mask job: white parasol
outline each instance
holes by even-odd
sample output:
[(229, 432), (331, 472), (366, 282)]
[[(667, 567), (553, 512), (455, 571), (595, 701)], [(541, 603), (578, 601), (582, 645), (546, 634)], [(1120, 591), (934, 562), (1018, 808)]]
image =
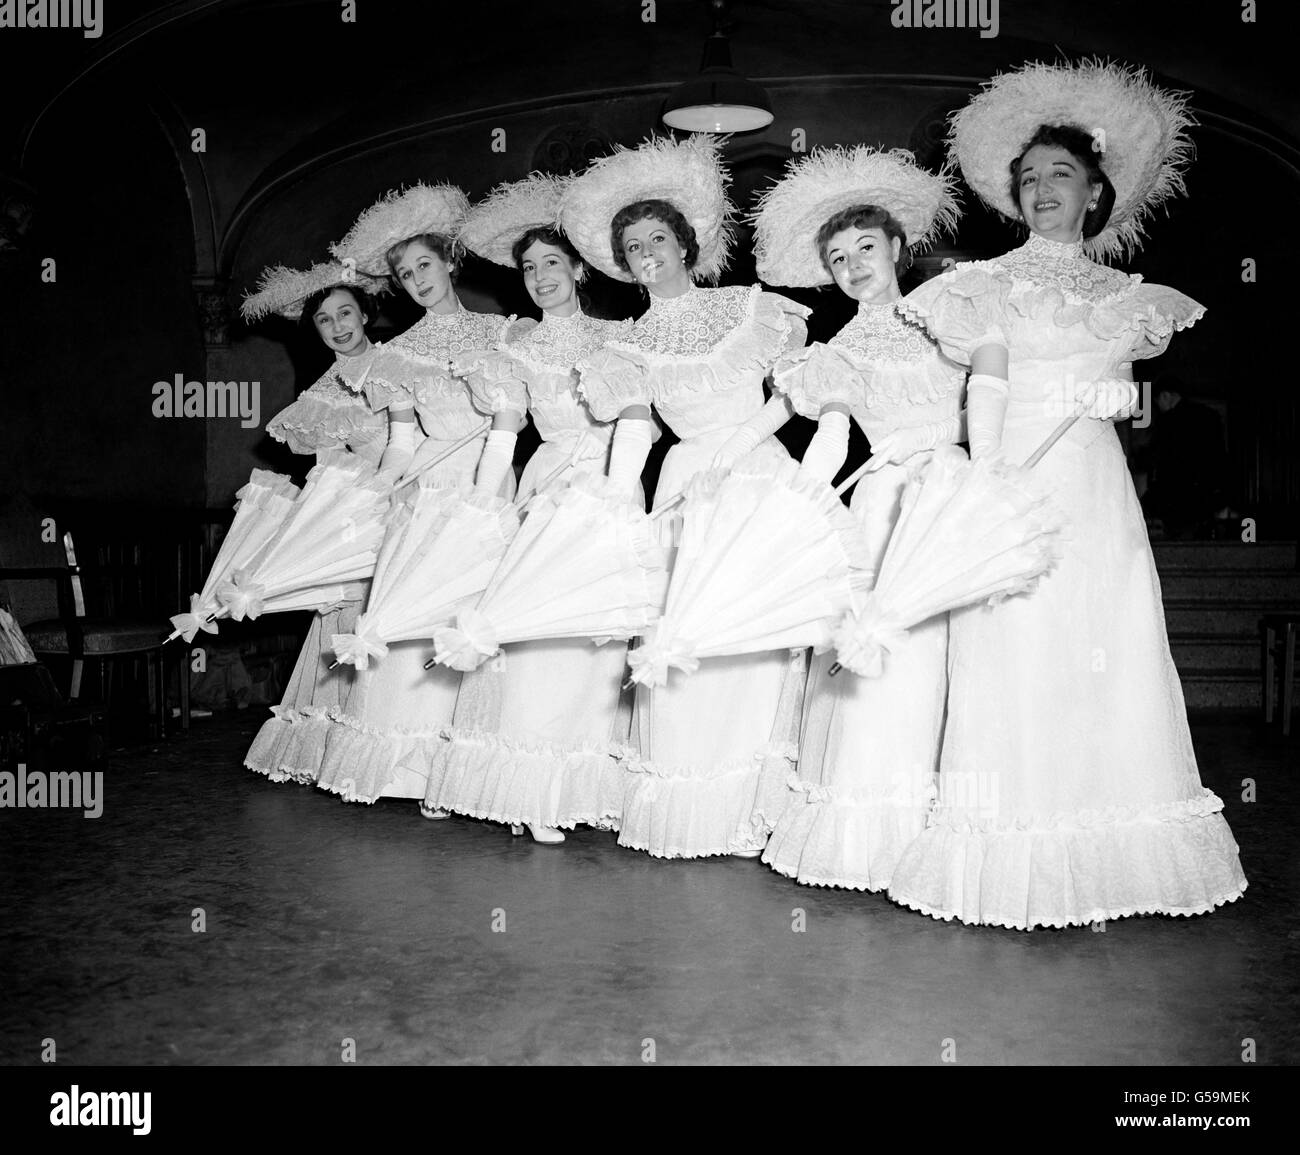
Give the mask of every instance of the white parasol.
[(506, 643), (555, 638), (625, 639), (644, 632), (658, 616), (667, 584), (666, 553), (657, 543), (649, 519), (636, 502), (623, 495), (610, 493), (606, 476), (578, 475), (556, 494), (542, 492), (533, 500), (529, 514), (479, 603), (457, 615), (456, 623), (435, 632), (435, 661), (459, 670), (473, 670)]
[(469, 488), (422, 482), (409, 499), (397, 508), (383, 543), (365, 612), (358, 618), (354, 634), (335, 634), (330, 641), (338, 662), (366, 669), (370, 660), (385, 657), (390, 643), (430, 637), (468, 603), (482, 594), (520, 524), (515, 506), (499, 497), (477, 493)]
[(772, 463), (743, 459), (729, 471), (709, 470), (696, 475), (688, 487), (680, 539), (663, 616), (644, 643), (629, 658), (633, 681), (654, 685), (666, 685), (669, 667), (693, 673), (700, 658), (829, 645), (835, 622), (868, 592), (872, 578), (866, 546), (852, 516), (827, 484), (803, 472), (795, 461)]
[(224, 538), (200, 592), (191, 595), (189, 612), (171, 616), (174, 629), (166, 641), (183, 636), (186, 642), (192, 642), (198, 631), (217, 633), (214, 620), (228, 611), (217, 598), (217, 591), (227, 581), (234, 570), (244, 565), (261, 549), (280, 527), (300, 492), (299, 488), (286, 476), (255, 468), (248, 481), (236, 494), (235, 516)]
[[(836, 629), (834, 641), (839, 664), (863, 676), (880, 676), (885, 652), (898, 644), (908, 629), (939, 614), (981, 602), (992, 602), (1029, 589), (1060, 557), (1064, 518), (1047, 494), (1035, 492), (1027, 466), (1015, 466), (998, 455), (973, 461), (954, 445), (936, 448), (932, 460), (913, 475), (903, 492), (899, 517), (883, 556), (875, 586), (859, 610), (847, 614)], [(1035, 463), (1069, 424), (1068, 420), (1029, 460)]]
[(361, 596), (356, 584), (372, 577), (390, 506), (391, 488), (378, 478), (374, 467), (359, 458), (314, 466), (303, 489), (277, 531), (256, 555), (234, 570), (218, 589), (216, 595), (233, 620), (254, 619), (263, 613), (322, 608), (335, 602)]

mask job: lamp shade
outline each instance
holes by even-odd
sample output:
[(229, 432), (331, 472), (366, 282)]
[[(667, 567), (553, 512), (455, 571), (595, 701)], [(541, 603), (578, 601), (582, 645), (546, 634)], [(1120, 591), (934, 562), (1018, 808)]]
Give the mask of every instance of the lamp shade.
[(732, 65), (729, 41), (720, 33), (713, 33), (706, 42), (701, 70), (697, 77), (678, 86), (665, 102), (662, 118), (665, 124), (681, 131), (721, 133), (753, 131), (767, 126), (774, 119), (770, 102), (764, 89), (737, 72)]

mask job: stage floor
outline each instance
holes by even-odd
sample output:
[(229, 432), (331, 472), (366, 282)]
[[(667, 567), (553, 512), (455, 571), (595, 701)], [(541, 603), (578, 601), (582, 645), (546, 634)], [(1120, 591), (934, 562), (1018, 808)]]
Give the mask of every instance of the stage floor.
[[(188, 738), (116, 755), (105, 780), (103, 817), (90, 821), (74, 810), (0, 810), (1, 1063), (39, 1064), (42, 1039), (55, 1039), (59, 1064), (338, 1064), (351, 1038), (357, 1063), (643, 1063), (651, 1039), (656, 1063), (937, 1064), (948, 1049), (959, 1064), (1239, 1064), (1248, 1037), (1261, 1064), (1297, 1062), (1296, 834), (1300, 797), (1297, 748), (1248, 719), (1197, 719), (1192, 725), (1204, 781), (1223, 798), (1250, 885), (1244, 898), (1204, 917), (1127, 919), (1092, 928), (1020, 932), (936, 922), (874, 895), (799, 886), (754, 860), (663, 861), (617, 847), (613, 834), (580, 829), (561, 847), (539, 846), (501, 826), (465, 819), (427, 822), (410, 801), (352, 805), (311, 787), (273, 784), (240, 766), (264, 710), (196, 722)], [(1242, 802), (1243, 780), (1254, 779), (1257, 802)]]

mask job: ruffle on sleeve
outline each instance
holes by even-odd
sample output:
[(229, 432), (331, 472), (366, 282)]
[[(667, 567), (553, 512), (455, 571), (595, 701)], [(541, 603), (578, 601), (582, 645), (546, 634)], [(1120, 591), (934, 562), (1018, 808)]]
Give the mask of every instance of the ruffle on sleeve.
[(629, 406), (651, 404), (649, 368), (645, 355), (629, 346), (611, 343), (596, 351), (578, 364), (578, 392), (598, 422), (614, 421)]
[(518, 359), (507, 352), (499, 350), (473, 353), (456, 359), (452, 362), (453, 371), (468, 385), (473, 402), (480, 411), (493, 414), (509, 409), (527, 414), (529, 406), (528, 372)]
[(344, 379), (349, 388), (361, 391), (372, 409), (377, 412), (389, 408), (409, 408), (423, 395), (445, 390), (451, 367), (447, 358), (429, 358), (390, 344), (377, 347), (369, 358), (356, 358), (357, 362), (366, 359), (368, 364), (358, 370), (353, 370)]
[(845, 349), (819, 342), (782, 356), (774, 368), (773, 381), (776, 390), (788, 397), (796, 413), (816, 421), (827, 404), (838, 403), (845, 405), (854, 413), (860, 413), (864, 407), (863, 370)]
[(898, 303), (899, 313), (924, 325), (950, 359), (959, 364), (969, 366), (973, 350), (988, 344), (1010, 345), (1006, 318), (1008, 303), (1014, 284), (1011, 274), (995, 269), (959, 267), (924, 283)]
[(269, 421), (265, 429), (269, 435), (287, 445), (295, 453), (310, 454), (366, 444), (386, 434), (386, 418), (371, 410), (364, 398), (343, 389), (332, 370)]
[(1133, 333), (1128, 355), (1129, 359), (1148, 359), (1164, 353), (1174, 333), (1192, 327), (1205, 313), (1205, 307), (1186, 295), (1168, 286), (1141, 283), (1134, 292), (1114, 307), (1126, 312), (1125, 327)]

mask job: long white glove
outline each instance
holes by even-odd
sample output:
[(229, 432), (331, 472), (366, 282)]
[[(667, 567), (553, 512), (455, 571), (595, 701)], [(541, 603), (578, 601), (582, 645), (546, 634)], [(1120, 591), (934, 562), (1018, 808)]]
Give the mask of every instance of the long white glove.
[(961, 425), (960, 416), (954, 416), (942, 420), (894, 430), (872, 444), (872, 455), (867, 465), (867, 472), (874, 472), (886, 464), (901, 464), (917, 453), (935, 449), (938, 445), (954, 443), (959, 438)]
[(628, 497), (632, 496), (646, 462), (652, 442), (651, 423), (649, 419), (624, 417), (619, 419), (612, 439), (608, 475), (610, 488)]
[(829, 484), (843, 465), (847, 456), (850, 426), (849, 415), (834, 409), (820, 414), (817, 430), (803, 456), (801, 466), (807, 473)]
[(781, 395), (770, 399), (761, 410), (742, 425), (717, 452), (712, 461), (712, 466), (716, 468), (729, 467), (750, 452), (784, 425), (794, 415), (789, 400)]
[(1006, 380), (987, 374), (979, 373), (970, 376), (967, 391), (967, 412), (968, 440), (971, 458), (976, 459), (994, 454), (1000, 449), (1003, 428), (1007, 406), (1009, 385)]
[(475, 483), (475, 492), (491, 495), (497, 494), (511, 465), (517, 440), (517, 433), (506, 429), (493, 429), (488, 434), (478, 465)]
[(395, 421), (390, 417), (388, 427), (388, 440), (379, 464), (379, 472), (381, 477), (390, 482), (394, 481), (401, 475), (410, 462), (414, 453), (416, 421)]
[(1131, 416), (1138, 401), (1138, 391), (1134, 382), (1121, 379), (1104, 379), (1086, 383), (1080, 388), (1075, 397), (1076, 402), (1083, 407), (1085, 415), (1098, 421), (1121, 420)]

